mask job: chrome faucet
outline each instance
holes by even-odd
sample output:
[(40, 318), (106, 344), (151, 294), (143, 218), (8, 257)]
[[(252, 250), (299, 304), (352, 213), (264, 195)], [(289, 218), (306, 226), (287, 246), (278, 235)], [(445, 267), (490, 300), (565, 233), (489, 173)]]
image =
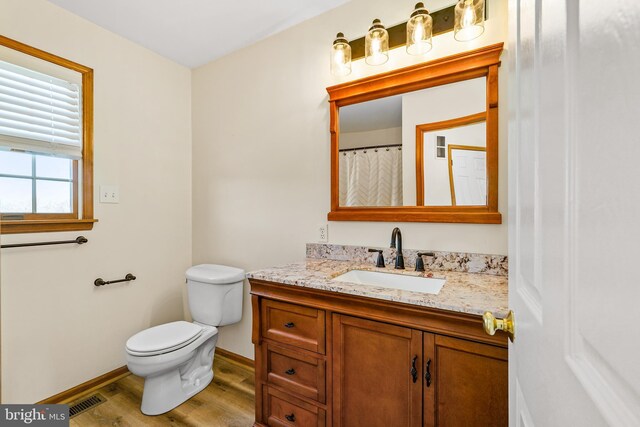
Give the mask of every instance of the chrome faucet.
[(392, 232), (390, 248), (396, 248), (395, 269), (405, 269), (403, 256), (402, 251), (402, 235), (400, 229), (397, 227), (395, 227)]

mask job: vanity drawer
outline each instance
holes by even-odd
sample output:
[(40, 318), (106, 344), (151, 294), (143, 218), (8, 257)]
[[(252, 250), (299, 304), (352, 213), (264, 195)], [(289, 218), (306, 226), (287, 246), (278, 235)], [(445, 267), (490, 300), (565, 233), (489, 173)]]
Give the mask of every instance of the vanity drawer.
[(268, 426), (282, 426), (321, 427), (325, 426), (326, 413), (324, 409), (308, 403), (275, 389), (264, 387), (264, 411)]
[(292, 345), (304, 349), (323, 354), (325, 353), (325, 312), (317, 309), (269, 300), (264, 300), (262, 307), (262, 334), (265, 338), (282, 343)]
[(266, 365), (267, 383), (275, 385), (302, 396), (312, 399), (321, 403), (325, 403), (325, 361), (323, 358), (313, 357), (294, 350), (287, 349), (276, 345), (269, 344), (264, 347), (266, 354), (264, 358)]

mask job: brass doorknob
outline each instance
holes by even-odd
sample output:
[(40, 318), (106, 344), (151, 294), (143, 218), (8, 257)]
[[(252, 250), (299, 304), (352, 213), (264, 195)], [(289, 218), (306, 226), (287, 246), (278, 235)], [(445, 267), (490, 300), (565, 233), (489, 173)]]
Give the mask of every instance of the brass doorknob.
[(497, 330), (501, 330), (507, 333), (511, 341), (514, 342), (515, 338), (515, 317), (513, 311), (510, 310), (507, 315), (507, 317), (503, 319), (499, 319), (495, 317), (492, 313), (488, 311), (483, 314), (483, 323), (485, 332), (490, 335), (494, 335)]

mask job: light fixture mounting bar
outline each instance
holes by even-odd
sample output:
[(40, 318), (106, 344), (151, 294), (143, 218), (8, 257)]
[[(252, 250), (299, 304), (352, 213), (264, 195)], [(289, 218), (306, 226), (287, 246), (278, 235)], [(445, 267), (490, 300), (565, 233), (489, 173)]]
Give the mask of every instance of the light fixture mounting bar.
[[(433, 20), (433, 36), (453, 31), (455, 20), (455, 5), (430, 13)], [(386, 29), (389, 35), (389, 50), (406, 45), (406, 29), (407, 21)], [(349, 42), (352, 52), (351, 59), (354, 61), (365, 57), (365, 37), (360, 37)], [(485, 21), (487, 18), (487, 7), (485, 2)]]

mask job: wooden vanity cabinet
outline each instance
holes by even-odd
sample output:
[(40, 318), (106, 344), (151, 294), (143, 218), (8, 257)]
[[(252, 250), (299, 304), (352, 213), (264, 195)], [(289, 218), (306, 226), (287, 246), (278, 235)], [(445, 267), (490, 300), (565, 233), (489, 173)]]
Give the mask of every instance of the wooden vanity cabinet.
[(334, 426), (508, 426), (507, 349), (497, 347), (344, 315), (333, 314), (333, 342)]
[(399, 303), (283, 285), (252, 279), (253, 341), (256, 347), (256, 426), (333, 426), (337, 427), (446, 426), (484, 426), (499, 427), (508, 425), (507, 347), (505, 334), (489, 336), (484, 333), (480, 316), (419, 307)]
[[(407, 328), (334, 313), (333, 318), (333, 418), (335, 426), (405, 426), (418, 427), (422, 425), (422, 332)], [(415, 368), (415, 375), (411, 375), (410, 362)]]
[(433, 424), (424, 423), (425, 425), (446, 426), (483, 426), (508, 427), (508, 349), (435, 334), (433, 346), (425, 347), (425, 357), (432, 353), (433, 400), (428, 401), (425, 393), (425, 421), (428, 412), (433, 411), (435, 418)]

